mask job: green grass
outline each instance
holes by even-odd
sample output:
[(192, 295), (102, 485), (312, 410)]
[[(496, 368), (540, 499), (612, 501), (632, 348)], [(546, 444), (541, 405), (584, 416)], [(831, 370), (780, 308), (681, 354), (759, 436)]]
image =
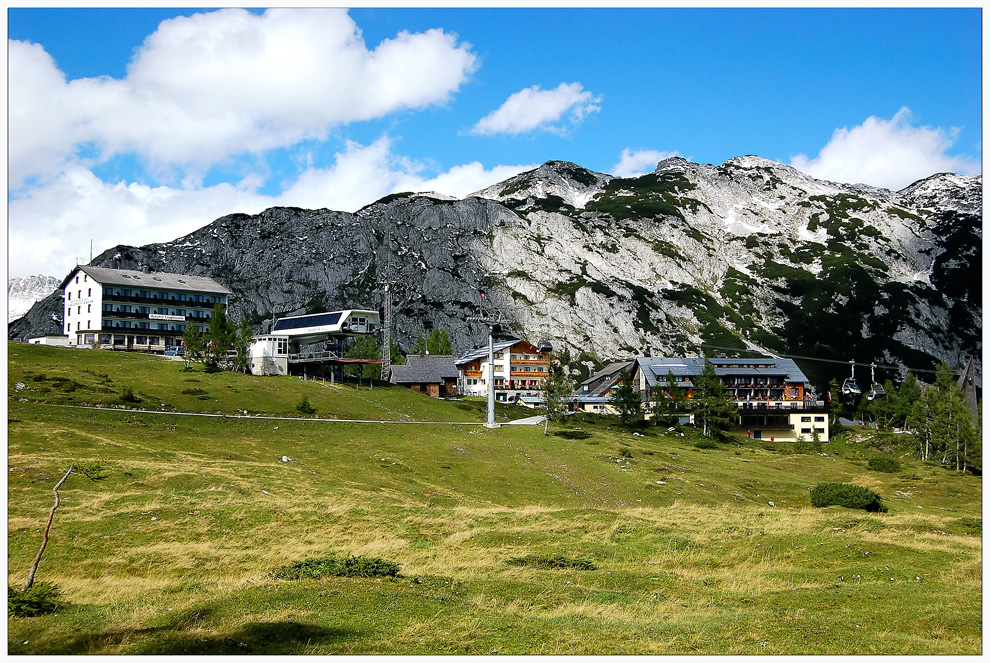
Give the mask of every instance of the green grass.
[[(20, 586), (38, 548), (54, 485), (72, 462), (94, 471), (68, 477), (37, 580), (57, 584), (70, 605), (54, 615), (7, 619), (10, 654), (491, 654), (975, 654), (981, 650), (981, 481), (898, 455), (902, 471), (882, 474), (866, 467), (875, 450), (849, 439), (823, 445), (823, 456), (792, 446), (744, 441), (699, 450), (696, 436), (668, 437), (667, 429), (622, 427), (612, 418), (578, 415), (545, 437), (541, 427), (311, 421), (294, 409), (305, 394), (323, 418), (483, 422), (484, 402), (443, 402), (401, 389), (328, 387), (292, 379), (182, 372), (182, 363), (140, 356), (12, 344), (8, 345), (8, 585)], [(66, 408), (99, 397), (100, 373), (149, 402), (177, 410), (267, 412), (296, 418), (273, 420)], [(305, 560), (353, 557), (386, 559), (402, 568), (399, 576), (275, 579), (271, 571)], [(809, 488), (822, 481), (851, 482), (881, 493), (890, 512), (875, 514), (836, 507), (811, 508)], [(54, 376), (81, 384), (73, 391), (31, 391)], [(218, 398), (205, 402), (182, 390), (203, 389)]]

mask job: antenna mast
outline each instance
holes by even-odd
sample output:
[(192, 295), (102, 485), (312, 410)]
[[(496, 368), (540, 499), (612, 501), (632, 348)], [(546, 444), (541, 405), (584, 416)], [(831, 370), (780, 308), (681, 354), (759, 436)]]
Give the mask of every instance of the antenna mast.
[(383, 360), (381, 374), (382, 381), (386, 381), (390, 378), (391, 364), (391, 338), (392, 316), (391, 273), (391, 228), (389, 227), (387, 232), (386, 243), (386, 265), (384, 279), (384, 296), (383, 317), (381, 359)]

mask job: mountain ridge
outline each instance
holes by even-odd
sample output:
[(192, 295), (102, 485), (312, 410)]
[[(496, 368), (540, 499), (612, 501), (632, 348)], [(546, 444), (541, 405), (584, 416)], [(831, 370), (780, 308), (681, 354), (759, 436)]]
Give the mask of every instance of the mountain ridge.
[(92, 264), (131, 268), (145, 263), (154, 269), (209, 275), (236, 292), (230, 308), (262, 328), (271, 316), (329, 308), (380, 307), (383, 281), (394, 280), (396, 326), (393, 335), (407, 349), (418, 334), (437, 326), (447, 329), (460, 352), (485, 342), (488, 329), (465, 319), (479, 310), (478, 290), (484, 290), (507, 318), (507, 332), (552, 338), (587, 365), (634, 354), (695, 353), (703, 344), (858, 360), (923, 368), (945, 359), (955, 366), (981, 351), (982, 176), (934, 174), (898, 191), (818, 180), (785, 165), (748, 154), (713, 166), (671, 156), (650, 173), (629, 179), (592, 171), (567, 161), (552, 161), (457, 200), (440, 194), (391, 194), (353, 213), (275, 207), (256, 215), (231, 214), (173, 241), (139, 247), (118, 246), (99, 255)]

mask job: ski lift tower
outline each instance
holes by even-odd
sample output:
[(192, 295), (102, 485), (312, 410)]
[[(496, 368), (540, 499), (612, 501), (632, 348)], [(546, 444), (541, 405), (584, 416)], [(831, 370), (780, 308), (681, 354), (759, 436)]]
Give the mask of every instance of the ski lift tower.
[(390, 376), (391, 344), (392, 306), (392, 301), (389, 281), (384, 282), (384, 296), (381, 357), (383, 361), (382, 365), (381, 376), (381, 381), (388, 381)]
[(393, 317), (392, 295), (391, 286), (396, 282), (392, 280), (391, 252), (392, 237), (391, 228), (389, 228), (385, 239), (386, 259), (384, 278), (380, 281), (384, 288), (382, 324), (382, 338), (381, 357), (382, 361), (381, 380), (386, 383), (390, 379), (391, 363), (391, 333)]
[[(485, 426), (488, 428), (498, 428), (499, 424), (495, 420), (495, 400), (494, 367), (493, 339), (495, 327), (502, 322), (501, 314), (497, 312), (490, 312), (486, 314), (475, 316), (469, 316), (465, 319), (469, 321), (481, 322), (487, 325), (489, 329), (488, 348), (488, 366), (487, 375), (488, 397), (487, 420)], [(483, 292), (479, 295), (483, 301), (487, 298)]]

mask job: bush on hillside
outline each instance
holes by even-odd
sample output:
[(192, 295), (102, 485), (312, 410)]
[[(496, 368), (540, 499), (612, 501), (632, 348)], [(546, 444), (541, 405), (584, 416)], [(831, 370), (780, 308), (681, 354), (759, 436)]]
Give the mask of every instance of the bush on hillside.
[(12, 617), (33, 617), (52, 613), (66, 605), (61, 593), (57, 586), (46, 583), (38, 583), (25, 590), (20, 590), (8, 585), (8, 615)]
[(811, 489), (811, 502), (814, 507), (825, 507), (833, 505), (856, 509), (860, 509), (872, 512), (884, 513), (888, 511), (887, 507), (883, 504), (881, 496), (872, 490), (857, 485), (833, 482), (824, 482), (818, 484)]
[(326, 576), (347, 577), (398, 577), (401, 568), (397, 563), (381, 558), (349, 555), (345, 557), (339, 557), (335, 555), (329, 555), (324, 557), (302, 560), (285, 565), (272, 572), (271, 576), (277, 579), (296, 580)]
[(570, 558), (562, 555), (553, 554), (545, 555), (532, 554), (526, 556), (513, 558), (509, 560), (509, 564), (515, 566), (529, 566), (542, 569), (562, 570), (562, 569), (585, 570), (595, 570), (596, 566), (591, 562), (586, 560)]
[(715, 441), (711, 439), (702, 439), (695, 442), (694, 446), (699, 449), (718, 449), (719, 445)]
[(308, 396), (304, 395), (301, 400), (296, 406), (296, 410), (303, 414), (308, 415), (314, 414), (316, 412), (316, 408), (311, 404)]
[(891, 473), (900, 471), (901, 466), (898, 460), (892, 457), (886, 456), (878, 456), (870, 458), (868, 462), (868, 468), (875, 471)]
[(128, 386), (124, 386), (120, 393), (120, 401), (123, 403), (137, 403), (141, 402), (141, 399), (135, 395), (132, 388)]

